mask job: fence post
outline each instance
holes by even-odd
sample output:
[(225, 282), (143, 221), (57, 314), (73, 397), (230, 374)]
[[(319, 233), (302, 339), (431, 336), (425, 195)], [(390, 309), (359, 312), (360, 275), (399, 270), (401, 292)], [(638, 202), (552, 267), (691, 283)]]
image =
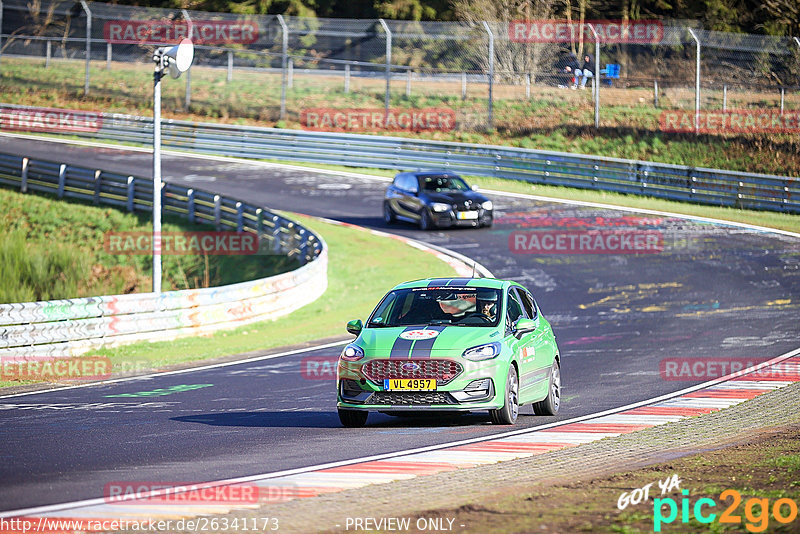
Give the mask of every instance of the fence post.
[(488, 67), (489, 71), (488, 76), (488, 128), (493, 129), (493, 92), (494, 70), (494, 36), (488, 24), (486, 21), (481, 21), (487, 33), (489, 41), (488, 44)]
[(385, 68), (386, 72), (385, 105), (385, 120), (388, 120), (390, 100), (391, 61), (392, 59), (392, 34), (384, 19), (379, 19), (379, 22), (385, 32), (386, 38), (386, 64)]
[(227, 82), (231, 82), (232, 81), (233, 73), (233, 51), (228, 49), (227, 54)]
[(784, 115), (784, 108), (785, 92), (785, 88), (781, 86), (780, 103), (780, 115)]
[(657, 80), (654, 79), (654, 107), (658, 109), (658, 84)]
[[(190, 106), (191, 100), (191, 64), (189, 68), (185, 73), (186, 75), (185, 98), (185, 111), (188, 111)], [(181, 9), (183, 16), (187, 23), (188, 29), (187, 33), (189, 39), (193, 39), (193, 23), (186, 9)]]
[(348, 62), (346, 65), (345, 63), (344, 85), (344, 91), (347, 95), (350, 91), (350, 65)]
[(106, 50), (106, 56), (107, 70), (111, 70), (112, 54), (112, 45), (111, 43), (107, 43)]
[(593, 34), (595, 39), (595, 60), (593, 84), (594, 110), (594, 125), (597, 130), (599, 127), (599, 100), (600, 78), (600, 71), (599, 67), (600, 63), (600, 45), (599, 36), (592, 24), (587, 24), (588, 27)]
[(408, 68), (407, 72), (406, 89), (406, 96), (409, 97), (411, 96), (411, 88), (412, 70)]
[(724, 113), (727, 109), (727, 84), (723, 84), (723, 111)]
[(20, 190), (23, 194), (27, 192), (27, 186), (28, 170), (29, 160), (26, 156), (22, 159), (21, 172), (21, 181)]
[(52, 52), (52, 42), (49, 38), (46, 42), (46, 57), (45, 68), (48, 68), (50, 63)]
[(65, 188), (66, 172), (66, 164), (61, 164), (59, 168), (58, 187), (58, 191), (57, 195), (59, 199), (63, 198)]
[(691, 28), (687, 28), (689, 32), (696, 44), (696, 72), (695, 95), (695, 129), (696, 133), (699, 133), (700, 105), (700, 79), (701, 73), (700, 69), (701, 53), (701, 47), (700, 40)]
[(282, 57), (281, 64), (282, 76), (281, 87), (280, 110), (279, 118), (282, 120), (286, 118), (286, 89), (287, 73), (288, 39), (288, 28), (284, 20), (283, 15), (277, 15), (277, 19), (281, 27), (282, 35)]
[(92, 20), (92, 14), (85, 0), (80, 0), (81, 5), (87, 18), (86, 26), (85, 47), (85, 72), (84, 95), (88, 95), (89, 91), (90, 75), (91, 40)]
[(127, 208), (129, 212), (134, 212), (135, 208), (135, 202), (134, 204), (135, 196), (135, 178), (132, 176), (128, 176), (127, 181)]
[(287, 88), (289, 89), (293, 88), (293, 60), (289, 58), (288, 62), (287, 71)]
[(465, 100), (467, 96), (467, 81), (466, 72), (462, 72), (462, 100)]

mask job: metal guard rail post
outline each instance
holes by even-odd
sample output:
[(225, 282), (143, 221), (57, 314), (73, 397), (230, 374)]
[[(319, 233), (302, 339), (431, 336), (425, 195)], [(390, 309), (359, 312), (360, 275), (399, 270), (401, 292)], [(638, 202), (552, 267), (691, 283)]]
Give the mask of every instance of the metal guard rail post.
[[(31, 359), (71, 356), (96, 348), (143, 340), (162, 340), (211, 332), (285, 315), (315, 300), (327, 289), (327, 248), (323, 240), (308, 229), (266, 209), (204, 191), (166, 183), (163, 192), (163, 208), (165, 212), (185, 217), (192, 221), (216, 225), (218, 229), (251, 232), (259, 236), (259, 253), (287, 255), (298, 259), (301, 266), (295, 270), (266, 278), (218, 287), (153, 293), (118, 295), (0, 305), (0, 359)], [(152, 211), (152, 180), (8, 154), (0, 154), (0, 184), (26, 192), (41, 192), (113, 206), (130, 211)]]

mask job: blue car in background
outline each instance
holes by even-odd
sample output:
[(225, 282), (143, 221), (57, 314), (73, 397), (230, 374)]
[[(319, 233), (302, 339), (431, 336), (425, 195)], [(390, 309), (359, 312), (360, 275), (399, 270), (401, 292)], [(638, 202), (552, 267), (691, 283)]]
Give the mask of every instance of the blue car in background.
[(387, 188), (383, 205), (383, 216), (386, 223), (391, 224), (399, 220), (418, 224), (422, 230), (437, 228), (462, 227), (491, 227), (493, 220), (493, 203), (485, 196), (469, 186), (461, 177), (453, 173), (437, 171), (424, 171), (420, 172), (406, 172), (397, 174), (392, 184)]

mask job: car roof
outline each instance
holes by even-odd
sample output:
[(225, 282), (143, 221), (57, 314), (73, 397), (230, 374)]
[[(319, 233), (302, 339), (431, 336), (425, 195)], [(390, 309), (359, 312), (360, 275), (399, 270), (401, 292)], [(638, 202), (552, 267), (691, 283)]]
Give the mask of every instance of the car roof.
[(491, 278), (478, 278), (455, 277), (451, 278), (429, 278), (405, 282), (397, 285), (392, 289), (404, 289), (426, 287), (475, 287), (501, 289), (512, 285), (517, 285), (510, 281)]

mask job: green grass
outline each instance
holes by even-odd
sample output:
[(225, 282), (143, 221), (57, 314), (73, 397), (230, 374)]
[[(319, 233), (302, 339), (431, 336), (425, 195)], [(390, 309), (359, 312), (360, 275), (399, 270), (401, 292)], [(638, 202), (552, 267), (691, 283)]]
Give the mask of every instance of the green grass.
[[(388, 289), (400, 282), (432, 276), (448, 277), (454, 274), (451, 267), (434, 256), (393, 239), (375, 236), (366, 231), (326, 223), (304, 216), (288, 214), (290, 218), (297, 220), (321, 235), (329, 247), (328, 288), (319, 299), (287, 316), (275, 320), (256, 323), (202, 337), (191, 337), (165, 342), (150, 343), (144, 342), (94, 351), (86, 355), (108, 356), (112, 361), (114, 371), (157, 369), (168, 365), (278, 347), (330, 337), (347, 335), (344, 326), (348, 320), (360, 317), (362, 321)], [(20, 382), (0, 382), (0, 386), (20, 385)]]
[[(800, 175), (800, 140), (795, 134), (701, 135), (661, 132), (658, 119), (662, 109), (688, 106), (687, 102), (662, 98), (662, 108), (653, 108), (650, 89), (603, 89), (600, 130), (593, 128), (593, 108), (589, 91), (567, 91), (536, 86), (529, 101), (518, 86), (498, 85), (495, 91), (495, 130), (485, 133), (487, 101), (485, 86), (471, 84), (466, 100), (460, 99), (460, 84), (430, 82), (413, 86), (411, 97), (405, 97), (405, 83), (394, 82), (390, 106), (406, 108), (447, 107), (457, 112), (463, 128), (450, 132), (392, 133), (401, 136), (574, 152), (688, 165), (795, 176)], [(200, 121), (219, 120), (241, 124), (301, 128), (299, 117), (301, 109), (317, 107), (338, 108), (383, 108), (385, 83), (379, 79), (351, 79), (352, 93), (344, 93), (340, 77), (307, 75), (296, 69), (294, 87), (287, 92), (287, 119), (279, 122), (280, 78), (279, 74), (237, 70), (231, 83), (226, 82), (224, 70), (197, 67), (192, 70), (192, 102), (188, 111), (184, 110), (184, 80), (167, 80), (162, 84), (164, 117)], [(5, 58), (0, 76), (0, 101), (13, 104), (95, 110), (143, 115), (152, 115), (151, 69), (145, 64), (114, 63), (111, 71), (101, 67), (99, 61), (91, 68), (91, 94), (83, 96), (83, 62), (55, 61), (45, 70), (40, 60)], [(787, 109), (800, 109), (800, 93), (787, 93)], [(764, 106), (755, 100), (742, 106)]]
[[(152, 256), (148, 255), (127, 255), (111, 253), (104, 248), (105, 236), (110, 232), (152, 232), (151, 215), (144, 213), (131, 214), (114, 208), (102, 207), (75, 201), (58, 199), (43, 195), (28, 195), (0, 187), (0, 230), (5, 236), (0, 245), (0, 302), (22, 302), (151, 291)], [(268, 276), (294, 268), (298, 263), (280, 256), (235, 256), (163, 255), (163, 290), (196, 288), (244, 281)], [(213, 230), (210, 226), (193, 224), (176, 217), (164, 217), (163, 232)]]

